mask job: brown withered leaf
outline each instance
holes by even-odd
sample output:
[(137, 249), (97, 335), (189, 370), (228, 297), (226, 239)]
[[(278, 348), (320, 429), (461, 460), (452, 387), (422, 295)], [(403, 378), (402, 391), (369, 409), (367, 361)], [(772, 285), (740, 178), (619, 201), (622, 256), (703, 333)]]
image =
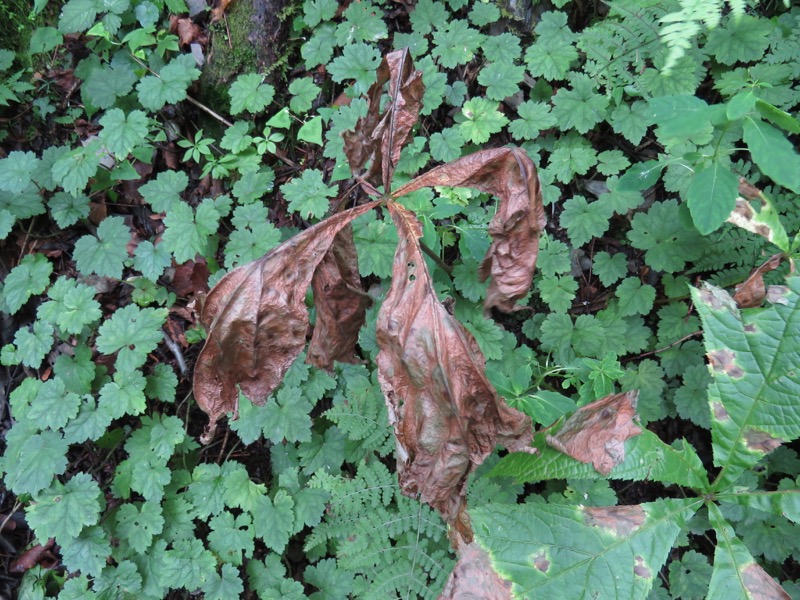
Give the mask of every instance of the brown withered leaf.
[(772, 256), (758, 267), (754, 269), (743, 283), (737, 286), (733, 299), (740, 308), (748, 308), (760, 306), (767, 293), (763, 278), (764, 274), (777, 268), (783, 258), (783, 254), (779, 253)]
[(444, 589), (438, 600), (512, 600), (511, 589), (512, 583), (500, 577), (493, 568), (488, 554), (476, 542), (461, 545), (458, 550), (459, 559), (449, 577)]
[(346, 225), (335, 237), (331, 247), (314, 273), (312, 280), (312, 286), (316, 311), (316, 322), (308, 351), (307, 362), (323, 369), (332, 370), (335, 361), (344, 362), (357, 362), (355, 348), (360, 328), (365, 323), (366, 309), (371, 304), (371, 298), (362, 289), (358, 266), (358, 258), (350, 225)]
[(370, 203), (342, 212), (306, 230), (275, 248), (262, 258), (231, 271), (208, 293), (199, 318), (209, 333), (194, 371), (194, 392), (197, 403), (209, 416), (210, 422), (201, 440), (206, 444), (213, 435), (217, 420), (228, 412), (238, 415), (238, 384), (245, 395), (256, 404), (262, 404), (281, 381), (286, 371), (304, 348), (309, 323), (305, 295), (315, 271), (329, 250), (337, 233), (355, 218), (374, 208), (376, 204)]
[[(345, 151), (352, 171), (356, 175), (370, 159), (371, 163), (364, 179), (374, 184), (383, 183), (385, 193), (389, 192), (394, 169), (399, 159), (401, 150), (407, 141), (418, 118), (424, 91), (421, 71), (415, 70), (407, 47), (385, 55), (377, 71), (377, 80), (369, 89), (367, 95), (369, 106), (367, 115), (359, 119), (354, 129), (343, 133)], [(388, 81), (390, 101), (382, 114), (380, 108), (383, 87)]]
[(213, 23), (220, 21), (224, 16), (224, 14), (230, 4), (231, 4), (232, 0), (216, 0), (214, 8), (210, 11), (211, 13), (211, 17), (210, 22)]
[(397, 445), (397, 467), (401, 489), (407, 496), (417, 496), (440, 512), (448, 523), (454, 526), (468, 544), (472, 540), (472, 534), (465, 508), (467, 475), (480, 465), (498, 443), (513, 451), (531, 451), (532, 425), (528, 417), (510, 407), (497, 394), (485, 375), (485, 360), (474, 338), (446, 309), (437, 299), (418, 241), (422, 233), (420, 223), (410, 211), (391, 201), (388, 207), (398, 231), (399, 240), (394, 260), (391, 287), (378, 316), (376, 331), (380, 351), (377, 358), (379, 379), (387, 404), (390, 421), (394, 428)]
[(489, 226), (492, 243), (479, 269), (481, 280), (491, 277), (484, 306), (487, 311), (494, 307), (510, 312), (524, 308), (516, 306), (516, 302), (527, 294), (530, 288), (538, 255), (539, 237), (546, 223), (539, 181), (534, 163), (522, 149), (506, 147), (481, 151), (433, 169), (402, 186), (391, 195), (396, 198), (424, 187), (440, 186), (471, 187), (498, 197), (500, 201), (498, 209)]
[(615, 466), (625, 459), (624, 442), (631, 437), (641, 434), (643, 430), (635, 424), (636, 414), (635, 410), (638, 398), (638, 389), (622, 393), (610, 395), (582, 407), (569, 417), (556, 434), (546, 436), (547, 445), (584, 463), (591, 463), (597, 471), (603, 475), (608, 475)]
[(170, 33), (177, 34), (181, 46), (187, 46), (193, 42), (202, 38), (203, 34), (202, 29), (188, 17), (179, 17), (175, 15), (170, 15)]

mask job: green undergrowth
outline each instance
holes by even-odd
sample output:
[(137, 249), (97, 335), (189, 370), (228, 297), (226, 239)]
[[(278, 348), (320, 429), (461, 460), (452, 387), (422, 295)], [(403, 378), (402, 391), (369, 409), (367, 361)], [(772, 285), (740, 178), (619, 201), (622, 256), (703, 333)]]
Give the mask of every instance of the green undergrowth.
[[(502, 397), (543, 428), (606, 394), (639, 389), (638, 414), (646, 433), (626, 441), (626, 457), (606, 477), (547, 446), (538, 433), (539, 457), (496, 453), (471, 478), (469, 504), (477, 540), (518, 597), (609, 598), (780, 598), (775, 581), (800, 598), (798, 339), (798, 277), (791, 274), (798, 251), (800, 162), (795, 146), (800, 130), (800, 9), (778, 3), (623, 0), (592, 6), (560, 0), (536, 7), (530, 32), (492, 2), (418, 0), (413, 7), (390, 2), (307, 0), (293, 17), (283, 89), (277, 90), (260, 73), (244, 72), (228, 83), (212, 114), (202, 108), (202, 70), (169, 28), (169, 15), (185, 15), (183, 0), (70, 0), (56, 9), (41, 0), (33, 12), (58, 15), (30, 33), (29, 48), (0, 50), (0, 256), (5, 410), (2, 514), (24, 510), (28, 528), (10, 538), (18, 551), (53, 538), (56, 567), (32, 564), (20, 581), (20, 598), (88, 598), (241, 597), (250, 590), (260, 598), (437, 598), (455, 562), (445, 524), (428, 506), (400, 495), (393, 463), (394, 441), (375, 372), (377, 303), (359, 337), (361, 362), (324, 373), (297, 361), (265, 408), (242, 399), (240, 414), (208, 447), (198, 443), (206, 419), (191, 401), (191, 370), (204, 335), (194, 316), (204, 292), (232, 268), (257, 258), (287, 238), (357, 199), (340, 135), (367, 113), (364, 95), (385, 52), (408, 47), (425, 85), (421, 122), (395, 170), (395, 188), (427, 168), (483, 148), (514, 144), (524, 148), (538, 166), (547, 218), (527, 313), (484, 315), (485, 286), (475, 273), (489, 245), (493, 199), (467, 189), (422, 190), (400, 198), (423, 222), (423, 241), (442, 261), (430, 264), (437, 292), (474, 336), (487, 360), (487, 375)], [(376, 302), (386, 293), (397, 239), (388, 216), (371, 212), (353, 222), (362, 280)], [(763, 275), (769, 292), (763, 306), (739, 309), (731, 299), (734, 287), (775, 254), (777, 267)], [(617, 520), (599, 522), (592, 508), (618, 506)]]

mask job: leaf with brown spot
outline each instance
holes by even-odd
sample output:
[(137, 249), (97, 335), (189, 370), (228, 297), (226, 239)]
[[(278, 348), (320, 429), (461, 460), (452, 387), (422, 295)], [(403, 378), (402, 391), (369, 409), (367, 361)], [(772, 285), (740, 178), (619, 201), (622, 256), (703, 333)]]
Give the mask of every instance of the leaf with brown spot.
[(736, 363), (736, 354), (728, 348), (722, 348), (722, 349), (710, 351), (707, 355), (709, 360), (710, 365), (713, 371), (717, 373), (724, 373), (731, 377), (738, 378), (744, 376), (744, 371)]
[(763, 279), (764, 274), (775, 269), (780, 265), (783, 255), (779, 253), (772, 256), (759, 266), (753, 270), (745, 281), (736, 287), (736, 291), (733, 297), (734, 300), (740, 308), (747, 308), (760, 306), (767, 293)]
[(308, 352), (307, 362), (323, 369), (331, 370), (336, 362), (358, 362), (355, 352), (359, 331), (365, 321), (366, 309), (371, 304), (371, 299), (362, 289), (358, 266), (358, 259), (351, 226), (347, 224), (335, 237), (333, 243), (314, 273), (311, 284), (314, 292), (314, 304), (316, 311), (316, 321)]
[[(382, 181), (385, 193), (389, 194), (394, 168), (399, 160), (401, 149), (405, 145), (418, 118), (424, 92), (421, 71), (415, 70), (407, 47), (385, 55), (377, 71), (377, 80), (369, 89), (367, 95), (369, 106), (367, 115), (359, 119), (354, 129), (343, 132), (345, 152), (354, 175), (362, 169), (368, 160), (372, 162), (363, 179), (376, 185)], [(382, 114), (380, 108), (384, 85), (388, 83), (390, 100)]]
[(775, 438), (767, 433), (756, 429), (747, 429), (742, 433), (747, 447), (763, 454), (766, 454), (772, 451), (782, 444), (783, 440)]
[(255, 404), (262, 404), (281, 381), (286, 371), (304, 348), (309, 323), (305, 295), (315, 271), (326, 255), (338, 232), (355, 218), (374, 208), (376, 204), (370, 203), (342, 212), (306, 230), (275, 248), (260, 259), (231, 271), (211, 291), (205, 300), (200, 319), (208, 332), (208, 337), (199, 355), (194, 374), (194, 394), (199, 407), (210, 416), (209, 426), (201, 439), (206, 444), (213, 435), (217, 420), (230, 411), (238, 416), (238, 387)]
[(539, 179), (533, 163), (523, 149), (507, 147), (480, 151), (431, 170), (397, 189), (391, 196), (396, 198), (424, 187), (442, 186), (471, 187), (499, 198), (500, 202), (496, 213), (489, 226), (492, 243), (482, 262), (479, 272), (482, 281), (491, 278), (484, 306), (487, 311), (494, 307), (507, 312), (523, 309), (515, 304), (529, 292), (538, 255), (539, 237), (546, 223)]
[(439, 597), (439, 600), (511, 600), (511, 582), (500, 577), (493, 568), (489, 557), (486, 552), (473, 542), (469, 544), (462, 544), (458, 550), (459, 559), (449, 577), (444, 589)]
[(392, 285), (379, 313), (376, 330), (380, 351), (377, 357), (379, 379), (386, 399), (390, 419), (395, 431), (397, 446), (397, 466), (401, 488), (406, 495), (417, 496), (440, 512), (448, 523), (452, 524), (467, 542), (471, 542), (472, 534), (464, 509), (467, 477), (492, 451), (498, 443), (513, 451), (531, 451), (532, 426), (530, 418), (511, 408), (497, 394), (485, 375), (485, 360), (474, 338), (446, 309), (436, 296), (418, 241), (422, 234), (421, 225), (412, 212), (393, 202), (387, 205), (398, 231), (399, 241), (393, 264)]
[(635, 423), (636, 417), (635, 409), (638, 398), (638, 390), (608, 396), (580, 408), (568, 418), (562, 427), (553, 435), (546, 435), (547, 445), (584, 463), (591, 463), (598, 472), (607, 476), (614, 467), (625, 459), (624, 441), (643, 432)]
[[(646, 514), (641, 505), (625, 505), (627, 506), (593, 507), (586, 506), (582, 508), (587, 525), (607, 530), (619, 537), (628, 537), (645, 523)], [(637, 555), (636, 563), (643, 561), (641, 557)]]
[[(735, 207), (726, 221), (751, 232), (763, 236), (785, 253), (789, 253), (790, 247), (789, 238), (776, 210), (769, 199), (761, 192), (751, 186), (743, 190), (740, 183), (740, 194), (744, 191), (750, 194), (757, 192), (756, 198), (750, 200), (741, 197), (737, 198)], [(754, 204), (759, 204), (759, 209), (754, 208)]]

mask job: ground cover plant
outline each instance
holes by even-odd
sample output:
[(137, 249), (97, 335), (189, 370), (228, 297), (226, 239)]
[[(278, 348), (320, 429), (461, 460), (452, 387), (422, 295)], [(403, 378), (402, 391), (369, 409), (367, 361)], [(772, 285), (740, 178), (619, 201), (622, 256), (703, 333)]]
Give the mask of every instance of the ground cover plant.
[(1, 545), (7, 570), (4, 592), (27, 598), (237, 598), (546, 597), (584, 598), (784, 598), (800, 596), (798, 553), (800, 407), (798, 281), (800, 158), (796, 153), (800, 10), (777, 3), (619, 2), (594, 6), (560, 0), (516, 13), (513, 5), (468, 1), (392, 3), (307, 0), (282, 9), (292, 24), (279, 65), (258, 72), (244, 60), (216, 92), (201, 79), (227, 49), (246, 54), (232, 14), (247, 3), (70, 0), (61, 6), (35, 1), (31, 16), (15, 20), (16, 44), (0, 52), (2, 290), (4, 370)]

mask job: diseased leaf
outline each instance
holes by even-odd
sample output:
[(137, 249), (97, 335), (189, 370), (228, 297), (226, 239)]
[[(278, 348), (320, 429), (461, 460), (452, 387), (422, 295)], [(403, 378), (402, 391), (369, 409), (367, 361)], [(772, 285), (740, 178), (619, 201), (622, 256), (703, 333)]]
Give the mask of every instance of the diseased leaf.
[(603, 475), (608, 475), (615, 466), (625, 460), (624, 442), (631, 437), (641, 434), (643, 430), (635, 424), (635, 413), (638, 391), (630, 391), (619, 394), (610, 395), (580, 408), (573, 414), (555, 434), (546, 436), (548, 445), (584, 463), (592, 463), (595, 469)]
[(468, 544), (463, 544), (458, 548), (459, 559), (449, 577), (444, 589), (439, 597), (439, 600), (457, 600), (465, 598), (470, 598), (476, 600), (511, 600), (511, 582), (500, 577), (493, 569), (488, 554), (475, 542)]
[(489, 232), (493, 241), (479, 269), (481, 280), (491, 278), (484, 305), (486, 310), (496, 307), (508, 313), (520, 309), (515, 303), (527, 294), (530, 289), (538, 252), (540, 232), (544, 229), (545, 221), (540, 184), (534, 164), (522, 149), (507, 147), (480, 151), (431, 170), (397, 189), (392, 196), (396, 198), (424, 187), (442, 186), (471, 187), (498, 197), (500, 201), (498, 209), (489, 226)]
[(737, 286), (733, 299), (740, 308), (748, 308), (760, 306), (767, 292), (763, 279), (764, 274), (777, 268), (780, 264), (783, 254), (775, 254), (753, 270), (745, 281), (741, 284)]
[(277, 247), (260, 259), (231, 271), (210, 291), (202, 310), (200, 320), (208, 331), (208, 337), (198, 359), (194, 375), (194, 387), (197, 404), (209, 415), (210, 423), (202, 439), (206, 443), (213, 435), (217, 420), (228, 412), (238, 415), (238, 385), (250, 400), (260, 405), (277, 386), (305, 345), (308, 322), (305, 294), (315, 271), (326, 255), (337, 233), (355, 218), (375, 207), (373, 202), (340, 213), (308, 229)]
[(708, 503), (709, 521), (715, 530), (717, 541), (714, 558), (714, 566), (706, 599), (711, 600), (726, 600), (730, 598), (752, 598), (760, 600), (787, 600), (791, 598), (754, 559), (742, 541), (737, 538), (731, 526), (725, 519), (716, 504)]
[(800, 437), (800, 409), (794, 391), (800, 383), (796, 366), (800, 360), (800, 350), (796, 342), (800, 333), (800, 277), (792, 276), (769, 308), (739, 310), (730, 296), (723, 290), (708, 284), (699, 289), (692, 288), (692, 295), (703, 325), (704, 339), (712, 378), (708, 395), (711, 408), (714, 464), (721, 469), (713, 485), (716, 490), (723, 491), (767, 454), (783, 443)]
[[(425, 87), (422, 81), (422, 71), (414, 69), (411, 57), (406, 48), (387, 54), (383, 59), (377, 71), (377, 80), (369, 89), (367, 96), (369, 107), (367, 115), (359, 119), (354, 129), (342, 133), (346, 155), (352, 171), (356, 175), (370, 159), (369, 169), (363, 178), (374, 184), (383, 183), (385, 194), (389, 191), (394, 169), (399, 160), (401, 150), (410, 137), (420, 111)], [(380, 108), (383, 86), (388, 82), (390, 100), (384, 112), (380, 114)]]
[(745, 182), (740, 181), (739, 192), (749, 198), (757, 199), (761, 205), (757, 212), (752, 203), (747, 199), (740, 197), (736, 199), (735, 207), (728, 217), (727, 222), (764, 237), (786, 253), (790, 251), (789, 238), (776, 210), (772, 204), (760, 191)]
[(349, 224), (336, 235), (330, 248), (315, 271), (311, 283), (313, 291), (317, 318), (309, 348), (307, 362), (320, 368), (332, 370), (335, 362), (357, 362), (355, 347), (361, 327), (365, 321), (366, 310), (371, 302), (369, 296), (362, 289), (358, 266), (358, 259), (352, 233), (352, 228)]
[(398, 204), (390, 202), (388, 207), (399, 233), (400, 239), (394, 261), (392, 286), (379, 312), (376, 330), (380, 351), (377, 357), (379, 376), (397, 441), (397, 466), (401, 488), (409, 496), (418, 496), (439, 511), (469, 543), (472, 533), (464, 511), (467, 477), (492, 451), (498, 442), (511, 451), (529, 451), (532, 432), (530, 419), (507, 405), (498, 395), (484, 375), (485, 360), (474, 339), (438, 300), (417, 240), (422, 236), (421, 226), (413, 214)]

